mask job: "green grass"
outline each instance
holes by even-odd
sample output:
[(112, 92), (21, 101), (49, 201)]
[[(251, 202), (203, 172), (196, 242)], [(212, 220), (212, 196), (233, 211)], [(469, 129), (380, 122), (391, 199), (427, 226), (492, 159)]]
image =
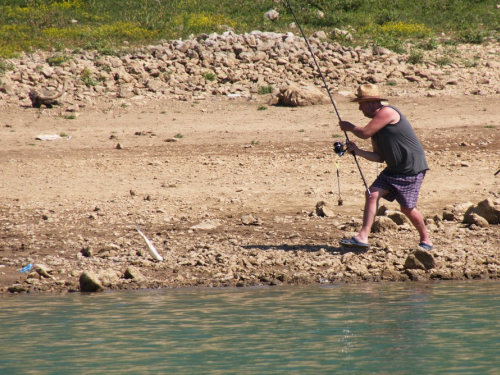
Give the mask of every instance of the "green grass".
[(181, 133), (176, 133), (178, 134), (174, 135), (174, 138), (180, 139), (184, 138), (184, 135)]
[(256, 109), (260, 111), (261, 111), (269, 109), (268, 108), (268, 107), (264, 105), (258, 105), (260, 106)]
[[(220, 33), (231, 29), (240, 34), (254, 30), (299, 33), (298, 29), (290, 29), (289, 25), (295, 21), (285, 1), (265, 0), (251, 1), (243, 0), (25, 0), (0, 1), (0, 57), (8, 58), (38, 49), (55, 51), (91, 49), (107, 55), (118, 55), (121, 49), (157, 43), (161, 40), (185, 39), (192, 35)], [(329, 35), (334, 27), (348, 30), (353, 37), (353, 41), (343, 40), (342, 44), (377, 45), (404, 52), (406, 40), (413, 40), (423, 50), (435, 49), (438, 43), (481, 43), (488, 37), (499, 39), (500, 12), (496, 8), (497, 0), (289, 0), (304, 31), (309, 34), (322, 29)], [(280, 15), (277, 21), (264, 20), (263, 13), (274, 8)], [(317, 16), (319, 10), (324, 14), (323, 19)], [(441, 33), (445, 33), (447, 40), (441, 40)]]

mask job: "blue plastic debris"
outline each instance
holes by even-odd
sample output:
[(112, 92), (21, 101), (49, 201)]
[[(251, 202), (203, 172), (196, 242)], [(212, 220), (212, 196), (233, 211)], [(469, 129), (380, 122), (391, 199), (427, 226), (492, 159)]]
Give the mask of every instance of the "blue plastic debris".
[(32, 265), (31, 263), (27, 265), (20, 269), (19, 272), (26, 273), (28, 273), (33, 267), (33, 263)]

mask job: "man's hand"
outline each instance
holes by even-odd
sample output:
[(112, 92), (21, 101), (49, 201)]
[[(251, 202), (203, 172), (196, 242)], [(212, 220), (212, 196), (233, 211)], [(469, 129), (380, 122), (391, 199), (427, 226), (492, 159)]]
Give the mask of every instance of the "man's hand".
[(349, 140), (346, 144), (346, 151), (350, 152), (352, 154), (358, 155), (356, 154), (358, 154), (360, 150), (354, 142), (350, 141)]

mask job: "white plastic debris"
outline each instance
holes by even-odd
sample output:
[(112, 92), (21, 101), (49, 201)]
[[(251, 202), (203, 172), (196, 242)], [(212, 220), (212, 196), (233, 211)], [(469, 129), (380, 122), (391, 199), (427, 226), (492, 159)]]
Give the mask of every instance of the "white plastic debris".
[(35, 138), (36, 140), (49, 141), (57, 140), (61, 138), (60, 135), (53, 135), (47, 134), (49, 135), (39, 135)]
[(136, 228), (138, 232), (144, 239), (148, 247), (149, 251), (151, 255), (155, 260), (162, 261), (163, 259), (163, 257), (159, 254), (154, 246), (150, 240), (144, 235), (140, 229), (136, 226)]

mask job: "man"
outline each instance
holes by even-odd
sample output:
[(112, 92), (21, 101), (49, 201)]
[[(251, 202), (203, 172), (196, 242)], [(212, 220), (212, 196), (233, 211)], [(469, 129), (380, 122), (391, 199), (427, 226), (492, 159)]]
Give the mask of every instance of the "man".
[(433, 245), (427, 233), (422, 215), (416, 208), (420, 188), (428, 168), (424, 150), (409, 122), (397, 108), (381, 104), (388, 100), (380, 97), (379, 90), (376, 85), (367, 84), (359, 87), (356, 96), (352, 101), (359, 103), (359, 108), (365, 116), (372, 120), (364, 127), (357, 126), (347, 121), (340, 121), (340, 130), (352, 132), (356, 137), (363, 139), (371, 138), (372, 146), (372, 151), (359, 149), (353, 141), (347, 143), (347, 150), (356, 155), (377, 163), (385, 162), (387, 166), (369, 188), (370, 194), (366, 193), (363, 221), (363, 226), (357, 235), (349, 239), (340, 240), (340, 244), (347, 247), (368, 248), (368, 237), (377, 212), (379, 201), (381, 197), (391, 202), (395, 200), (400, 204), (401, 211), (406, 215), (417, 230), (420, 236), (419, 246), (426, 250), (433, 250)]

